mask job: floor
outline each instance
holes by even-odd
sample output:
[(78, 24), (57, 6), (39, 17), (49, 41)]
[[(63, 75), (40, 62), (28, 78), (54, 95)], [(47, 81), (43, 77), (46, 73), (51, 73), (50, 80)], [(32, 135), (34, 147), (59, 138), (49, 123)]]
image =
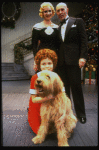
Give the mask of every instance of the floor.
[[(5, 146), (25, 146), (29, 147), (40, 146), (57, 146), (58, 143), (57, 138), (55, 133), (48, 135), (45, 140), (42, 144), (35, 145), (31, 140), (35, 135), (31, 129), (28, 122), (27, 117), (27, 109), (29, 101), (30, 94), (28, 93), (30, 85), (30, 81), (28, 80), (25, 80), (21, 81), (3, 81), (2, 84), (2, 145)], [(87, 120), (88, 121), (84, 124), (80, 124), (82, 123), (78, 122), (73, 134), (72, 135), (69, 139), (68, 142), (70, 146), (97, 146), (98, 144), (98, 114), (97, 110), (98, 100), (98, 86), (96, 85), (86, 85), (82, 84), (83, 91), (84, 95)], [(74, 110), (74, 105), (73, 107), (73, 112)]]

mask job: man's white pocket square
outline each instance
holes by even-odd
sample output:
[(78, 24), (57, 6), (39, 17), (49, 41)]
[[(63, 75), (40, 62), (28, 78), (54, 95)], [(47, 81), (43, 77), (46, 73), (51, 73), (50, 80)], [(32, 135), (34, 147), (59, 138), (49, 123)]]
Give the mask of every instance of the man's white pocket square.
[(75, 27), (77, 26), (73, 24), (71, 27), (73, 27), (71, 28)]

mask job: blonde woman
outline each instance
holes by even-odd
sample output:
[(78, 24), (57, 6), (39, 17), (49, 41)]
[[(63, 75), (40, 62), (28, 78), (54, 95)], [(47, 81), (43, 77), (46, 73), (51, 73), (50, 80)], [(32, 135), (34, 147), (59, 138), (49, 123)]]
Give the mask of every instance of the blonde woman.
[[(58, 36), (58, 25), (54, 24), (51, 20), (51, 18), (55, 15), (55, 11), (53, 5), (49, 2), (45, 2), (40, 5), (39, 15), (42, 19), (43, 17), (43, 21), (34, 25), (32, 31), (32, 40), (33, 52), (34, 56), (35, 56), (37, 52), (41, 49), (45, 48), (54, 50), (57, 53), (59, 41)], [(34, 61), (34, 70), (37, 71), (37, 67)]]

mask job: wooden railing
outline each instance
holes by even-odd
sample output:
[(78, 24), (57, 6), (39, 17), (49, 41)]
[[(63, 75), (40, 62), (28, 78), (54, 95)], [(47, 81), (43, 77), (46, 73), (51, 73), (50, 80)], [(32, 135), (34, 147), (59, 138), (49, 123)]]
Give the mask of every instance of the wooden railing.
[(30, 53), (31, 53), (32, 49), (32, 37), (28, 37), (30, 38), (27, 38), (24, 40), (16, 44), (15, 43), (14, 50), (14, 62), (17, 64), (23, 64), (24, 56), (25, 56)]

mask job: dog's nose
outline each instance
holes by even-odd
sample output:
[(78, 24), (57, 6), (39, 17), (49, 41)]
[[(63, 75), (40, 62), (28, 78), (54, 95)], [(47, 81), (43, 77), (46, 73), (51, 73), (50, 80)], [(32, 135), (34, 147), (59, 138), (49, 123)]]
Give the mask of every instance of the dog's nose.
[(37, 83), (40, 84), (41, 82), (41, 80), (37, 80)]

